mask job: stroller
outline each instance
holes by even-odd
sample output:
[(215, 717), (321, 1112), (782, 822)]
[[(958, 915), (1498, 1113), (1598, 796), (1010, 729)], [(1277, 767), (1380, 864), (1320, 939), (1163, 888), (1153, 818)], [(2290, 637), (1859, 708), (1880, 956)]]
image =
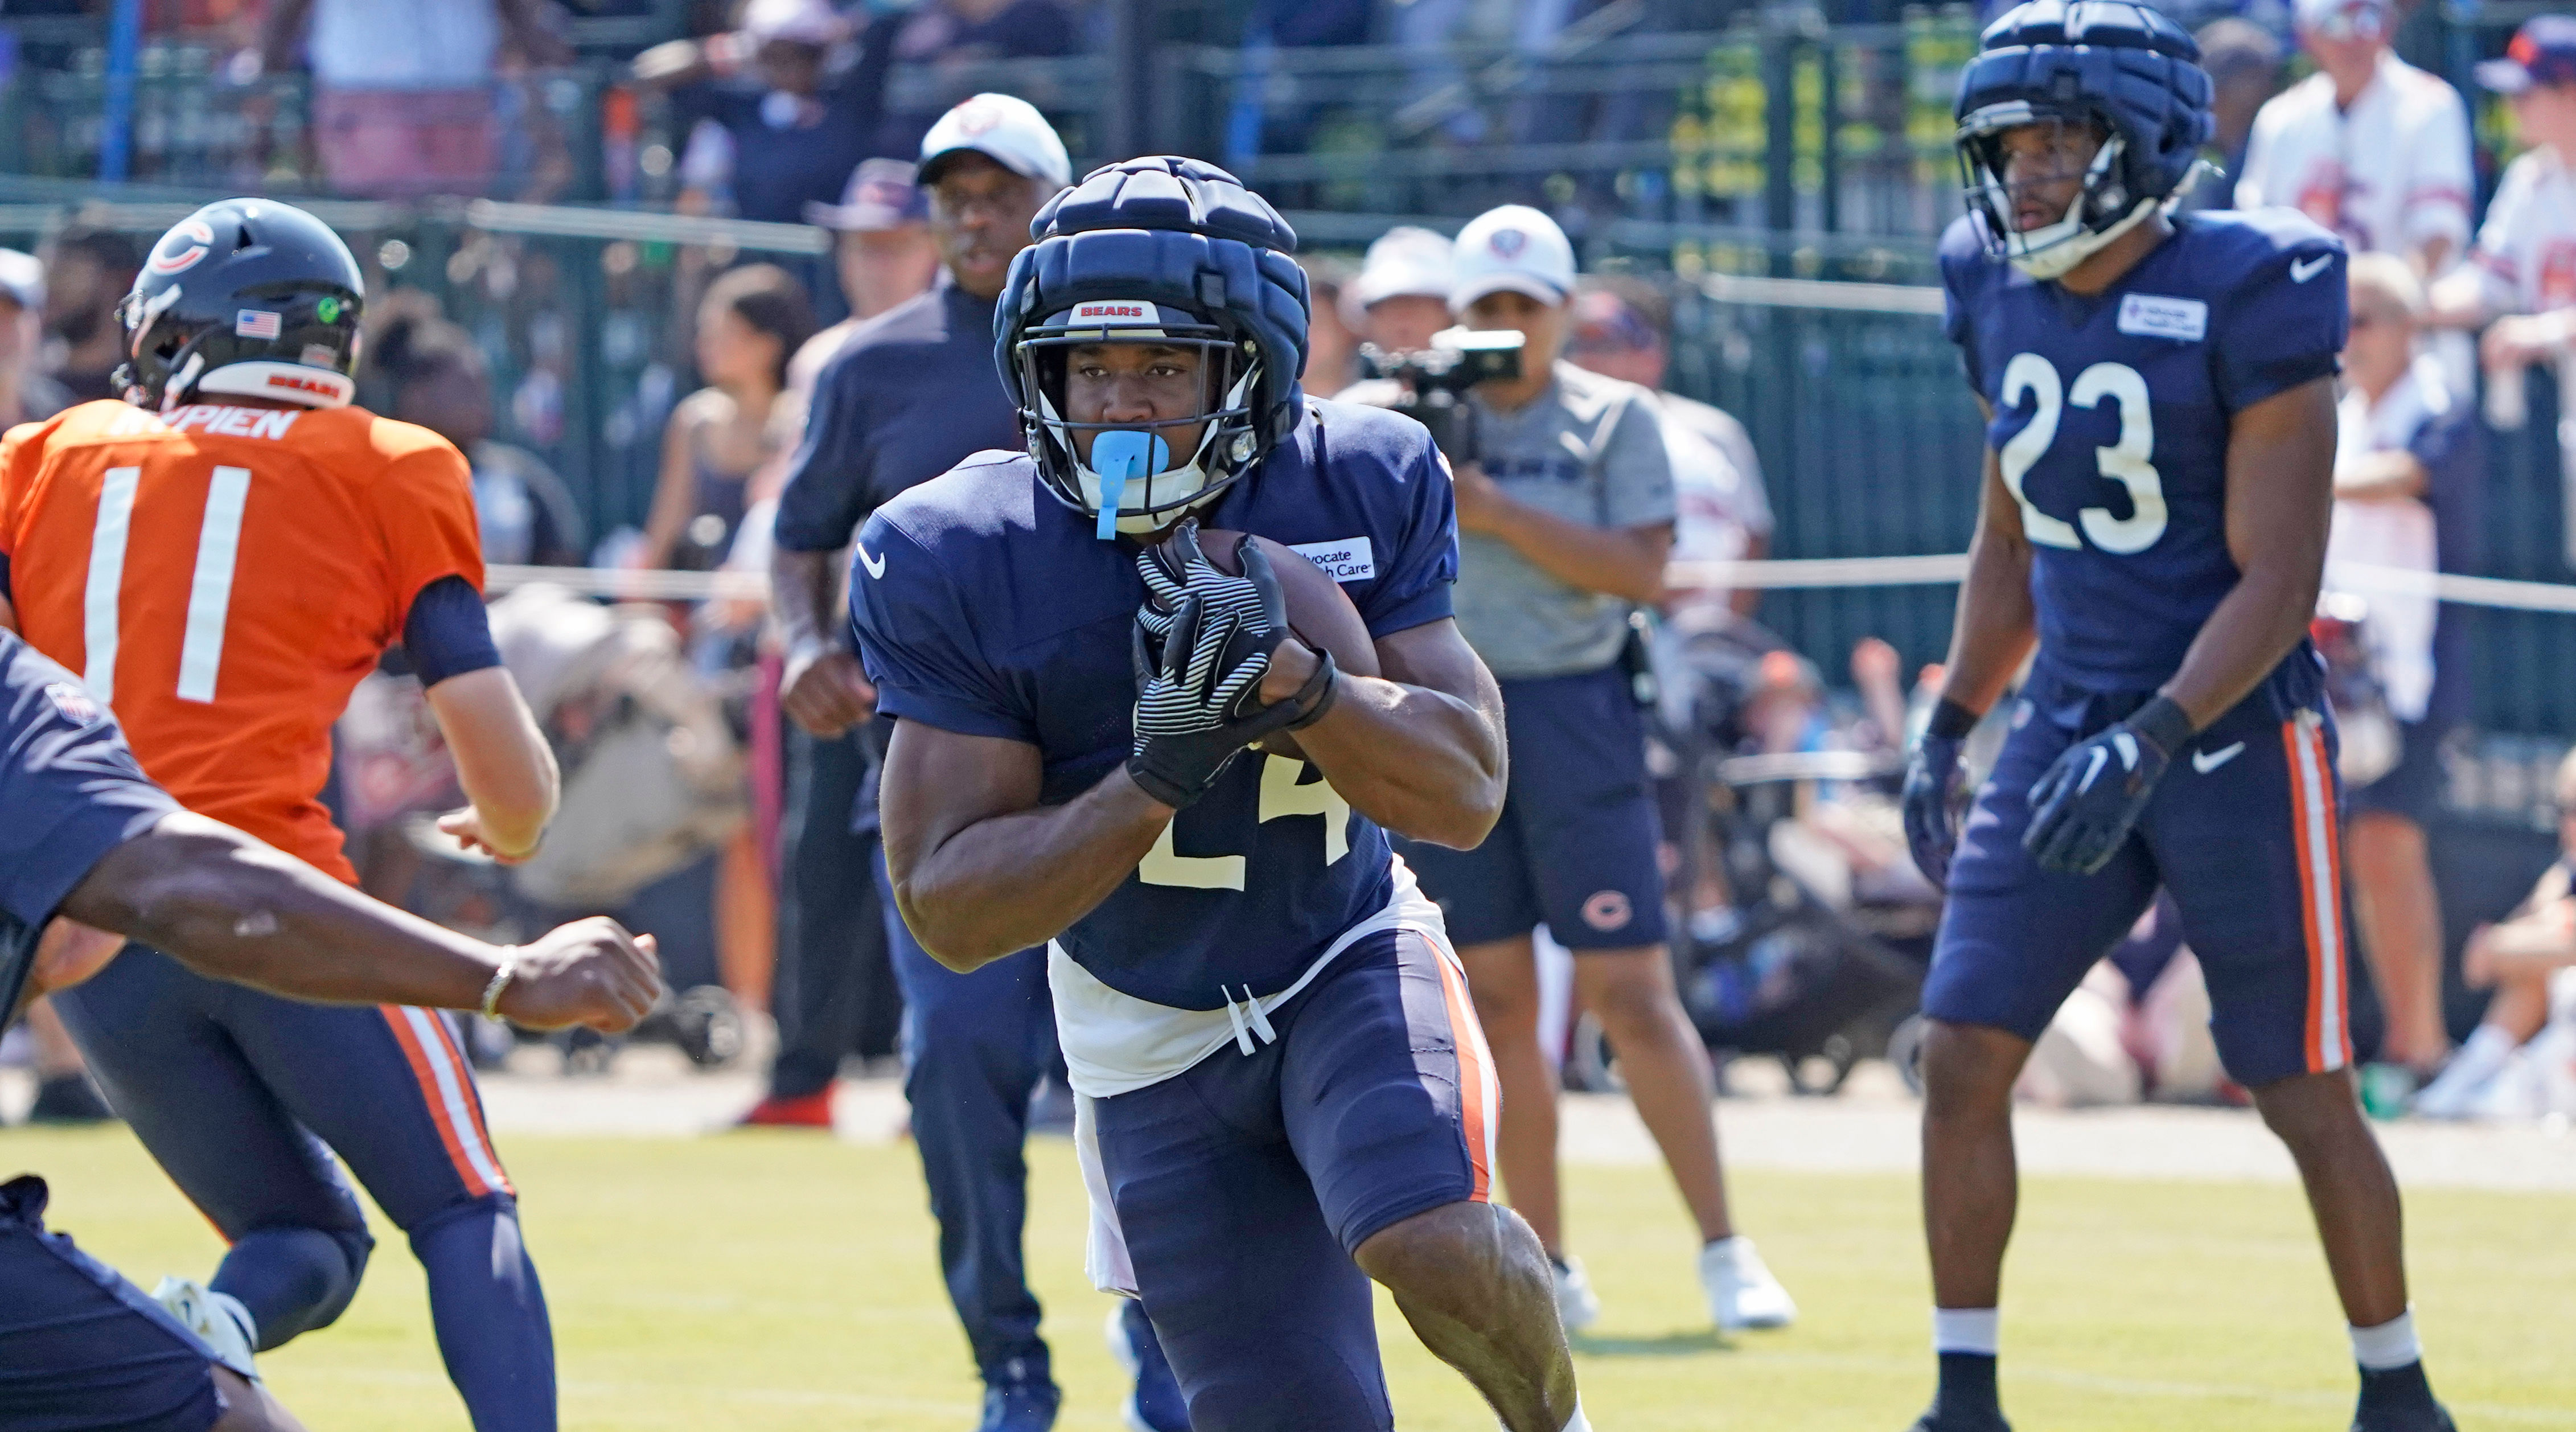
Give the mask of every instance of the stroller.
[(1744, 754), (1764, 656), (1785, 648), (1768, 631), (1741, 621), (1713, 629), (1661, 633), (1656, 766), (1665, 771), (1667, 827), (1680, 849), (1680, 890), (1711, 876), (1730, 893), (1731, 919), (1684, 921), (1673, 951), (1684, 1005), (1715, 1057), (1759, 1056), (1778, 1060), (1797, 1093), (1837, 1093), (1860, 1060), (1885, 1054), (1890, 1036), (1915, 1008), (1938, 919), (1938, 898), (1907, 880), (1873, 880), (1813, 859), (1813, 843), (1794, 839), (1799, 810), (1822, 790), (1868, 791), (1879, 807), (1903, 764), (1896, 753), (1842, 750)]
[[(362, 683), (340, 728), (350, 827), (394, 829), (406, 857), (381, 893), (430, 920), (501, 942), (525, 940), (569, 917), (620, 910), (648, 885), (725, 844), (748, 814), (742, 742), (712, 684), (689, 667), (676, 634), (656, 609), (603, 606), (564, 588), (531, 584), (491, 604), (494, 641), (555, 753), (562, 776), (562, 800), (545, 842), (528, 861), (508, 868), (460, 850), (434, 827), (435, 811), (459, 799), (446, 755), (417, 684), (377, 675)], [(745, 1040), (741, 1013), (722, 986), (703, 983), (674, 993), (629, 1037), (672, 1042), (699, 1068), (718, 1068), (739, 1055)], [(569, 1070), (604, 1070), (618, 1045), (585, 1031), (555, 1036)], [(475, 1052), (486, 1059), (508, 1048), (478, 1037)]]

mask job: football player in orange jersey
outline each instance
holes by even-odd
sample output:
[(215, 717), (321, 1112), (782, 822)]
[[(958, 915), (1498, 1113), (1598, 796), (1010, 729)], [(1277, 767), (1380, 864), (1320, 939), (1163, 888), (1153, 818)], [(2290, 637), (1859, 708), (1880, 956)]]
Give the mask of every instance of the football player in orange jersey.
[[(319, 793), (329, 772), (331, 725), (385, 648), (402, 642), (455, 757), (469, 806), (439, 823), (464, 844), (508, 861), (533, 852), (557, 799), (554, 758), (494, 649), (479, 596), (483, 572), (466, 460), (435, 433), (351, 407), (363, 277), (345, 245), (312, 215), (265, 199), (209, 204), (155, 245), (126, 302), (126, 403), (90, 402), (0, 438), (0, 615), (116, 712), (145, 771), (181, 802), (354, 882)], [(426, 1271), (439, 1346), (478, 1432), (551, 1432), (557, 1422), (550, 1328), (536, 1272), (521, 1242), (513, 1189), (490, 1143), (470, 1069), (442, 1016), (421, 1009), (314, 1006), (208, 980), (139, 945), (60, 1004), (108, 1097), (171, 1176), (233, 1245), (209, 1284), (165, 1282), (164, 1302), (209, 1341), (247, 1355), (333, 1321), (353, 1296), (372, 1244), (356, 1199), (331, 1162), (335, 1152), (408, 1236)]]

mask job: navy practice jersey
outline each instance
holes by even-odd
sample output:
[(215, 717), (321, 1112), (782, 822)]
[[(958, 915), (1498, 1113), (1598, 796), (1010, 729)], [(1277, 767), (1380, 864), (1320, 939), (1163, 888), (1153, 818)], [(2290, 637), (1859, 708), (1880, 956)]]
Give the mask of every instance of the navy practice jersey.
[(84, 692), (78, 677), (35, 652), (12, 632), (0, 628), (0, 1020), (14, 1006), (30, 966), (37, 935), (67, 895), (107, 853), (180, 807), (146, 777), (111, 718)]
[[(1024, 741), (1043, 752), (1043, 803), (1068, 802), (1122, 764), (1132, 751), (1130, 629), (1145, 595), (1132, 540), (1099, 541), (1091, 522), (1042, 489), (1033, 461), (1021, 455), (990, 451), (880, 507), (861, 532), (850, 582), (858, 646), (884, 712), (954, 732)], [(1180, 813), (1153, 854), (1099, 907), (1059, 938), (1069, 955), (1108, 985), (1138, 998), (1176, 1008), (1207, 1009), (1286, 988), (1341, 932), (1383, 908), (1391, 893), (1391, 852), (1384, 832), (1344, 804), (1305, 763), (1245, 751), (1200, 802)], [(1452, 482), (1420, 424), (1377, 408), (1310, 400), (1304, 418), (1258, 469), (1201, 515), (1206, 528), (1249, 531), (1301, 549), (1339, 580), (1376, 638), (1449, 617), (1457, 561)]]
[(2337, 238), (2292, 210), (2251, 213), (2197, 213), (2176, 218), (2176, 232), (2103, 293), (2082, 298), (1985, 255), (1970, 217), (1953, 223), (1940, 248), (1949, 336), (1960, 346), (1973, 387), (1994, 411), (1987, 433), (2033, 549), (2032, 587), (2042, 660), (2073, 685), (2100, 691), (2148, 691), (2171, 678), (2200, 627), (2241, 576), (2226, 546), (2226, 461), (2231, 421), (2239, 411), (2297, 385), (2335, 373), (2347, 330), (2344, 249)]

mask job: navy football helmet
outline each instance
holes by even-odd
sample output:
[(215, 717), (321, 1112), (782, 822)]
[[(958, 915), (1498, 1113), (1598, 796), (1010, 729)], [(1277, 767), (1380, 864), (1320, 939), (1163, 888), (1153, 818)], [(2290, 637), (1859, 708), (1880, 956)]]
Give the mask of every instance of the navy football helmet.
[[(1307, 351), (1309, 300), (1305, 276), (1292, 259), (1296, 234), (1272, 207), (1221, 168), (1185, 157), (1153, 156), (1102, 167), (1054, 198), (1031, 224), (1036, 243), (1015, 258), (996, 310), (997, 361), (1006, 388), (1020, 413), (1027, 446), (1050, 493), (1098, 523), (1101, 535), (1146, 535), (1170, 526), (1249, 474), (1296, 422), (1304, 400), (1297, 383)], [(1112, 342), (1146, 342), (1198, 350), (1203, 363), (1201, 412), (1148, 424), (1071, 422), (1064, 414), (1066, 371), (1073, 348)], [(1191, 452), (1175, 454), (1156, 430), (1205, 425)], [(1090, 463), (1077, 437), (1094, 433)]]
[[(1988, 252), (2040, 280), (2060, 277), (2109, 242), (2181, 196), (2197, 172), (2200, 151), (2214, 131), (2212, 81), (2198, 65), (2199, 47), (2190, 34), (2157, 10), (2125, 0), (2027, 0), (1999, 18), (1984, 32), (1981, 52), (1962, 72), (1955, 111), (1967, 199)], [(2015, 229), (2000, 137), (2008, 130), (2047, 121), (2090, 126), (2103, 141), (2064, 217), (2027, 232)]]
[(208, 204), (166, 232), (152, 249), (118, 311), (129, 337), (129, 359), (113, 379), (129, 402), (166, 413), (200, 392), (276, 398), (314, 407), (345, 406), (353, 397), (365, 282), (355, 258), (332, 229), (301, 209), (265, 198), (238, 198)]

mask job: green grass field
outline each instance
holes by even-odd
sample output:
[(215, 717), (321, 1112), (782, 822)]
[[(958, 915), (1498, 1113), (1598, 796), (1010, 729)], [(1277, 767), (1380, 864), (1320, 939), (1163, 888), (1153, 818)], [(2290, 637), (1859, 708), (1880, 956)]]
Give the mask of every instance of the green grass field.
[[(979, 1393), (933, 1268), (930, 1227), (912, 1150), (760, 1133), (700, 1141), (505, 1138), (554, 1312), (568, 1429), (873, 1429), (965, 1432)], [(2048, 1180), (2029, 1186), (2009, 1278), (2005, 1373), (2009, 1408), (2025, 1432), (2324, 1432), (2346, 1426), (2352, 1373), (2305, 1211), (2292, 1189), (2267, 1186)], [(1589, 1414), (1603, 1432), (1727, 1429), (1900, 1432), (1928, 1394), (1926, 1295), (1910, 1178), (1750, 1173), (1736, 1178), (1742, 1220), (1804, 1305), (1798, 1328), (1722, 1343), (1705, 1329), (1681, 1215), (1657, 1171), (1579, 1167), (1569, 1173), (1575, 1239), (1608, 1306), (1603, 1324), (1577, 1354)], [(2576, 1208), (2564, 1197), (2426, 1191), (2409, 1201), (2416, 1296), (2435, 1375), (2464, 1428), (2576, 1428)], [(420, 1432), (466, 1425), (436, 1360), (417, 1266), (379, 1218), (380, 1247), (361, 1296), (340, 1323), (264, 1360), (272, 1385), (317, 1431)], [(205, 1275), (220, 1244), (122, 1131), (0, 1134), (0, 1174), (34, 1168), (54, 1183), (54, 1225), (147, 1286), (167, 1270)], [(1119, 1387), (1098, 1332), (1108, 1304), (1080, 1275), (1083, 1198), (1067, 1144), (1037, 1145), (1030, 1250), (1068, 1400), (1068, 1432), (1113, 1432)], [(1401, 1427), (1488, 1432), (1495, 1423), (1382, 1302), (1382, 1330)]]

